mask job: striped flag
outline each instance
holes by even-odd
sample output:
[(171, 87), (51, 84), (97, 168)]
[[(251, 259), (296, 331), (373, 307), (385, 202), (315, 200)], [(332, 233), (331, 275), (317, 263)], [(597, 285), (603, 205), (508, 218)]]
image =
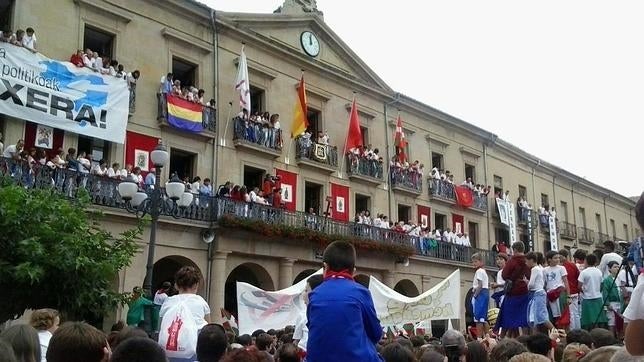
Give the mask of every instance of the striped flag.
[(404, 132), (402, 126), (402, 120), (400, 116), (398, 116), (397, 122), (394, 139), (394, 144), (396, 149), (396, 153), (400, 162), (403, 163), (406, 161), (407, 156), (405, 153), (405, 151), (407, 144)]
[(167, 122), (172, 126), (179, 129), (190, 132), (198, 133), (203, 131), (202, 114), (203, 116), (203, 106), (199, 104), (188, 101), (172, 95), (167, 95)]
[(309, 124), (307, 118), (307, 103), (304, 79), (302, 75), (297, 91), (298, 95), (295, 106), (294, 113), (292, 128), (291, 133), (291, 138), (297, 137), (305, 132)]
[(250, 88), (248, 72), (247, 61), (246, 56), (244, 50), (244, 44), (242, 46), (239, 63), (238, 64), (238, 70), (237, 77), (235, 83), (235, 90), (239, 92), (239, 102), (240, 108), (245, 109), (250, 113), (251, 111), (251, 107)]

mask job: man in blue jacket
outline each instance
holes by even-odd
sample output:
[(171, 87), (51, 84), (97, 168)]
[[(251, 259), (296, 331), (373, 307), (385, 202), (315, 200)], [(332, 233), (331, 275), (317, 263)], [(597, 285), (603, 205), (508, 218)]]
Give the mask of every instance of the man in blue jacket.
[(333, 361), (358, 362), (382, 361), (377, 352), (375, 346), (380, 340), (382, 335), (382, 328), (376, 314), (372, 298), (369, 290), (354, 281), (353, 274), (355, 269), (356, 251), (351, 243), (340, 241), (335, 241), (328, 246), (323, 254), (324, 268), (324, 282), (310, 293), (307, 311), (309, 334), (306, 358), (307, 362)]

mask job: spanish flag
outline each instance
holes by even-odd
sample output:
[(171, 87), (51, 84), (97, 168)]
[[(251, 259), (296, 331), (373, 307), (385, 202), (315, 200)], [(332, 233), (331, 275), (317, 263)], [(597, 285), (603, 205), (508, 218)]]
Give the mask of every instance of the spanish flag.
[(199, 104), (188, 101), (172, 95), (167, 95), (167, 122), (172, 126), (179, 129), (190, 132), (198, 133), (203, 131), (203, 127), (202, 123), (203, 119), (203, 106)]
[(308, 126), (307, 113), (307, 104), (305, 86), (303, 75), (302, 76), (298, 88), (298, 97), (296, 101), (291, 134), (291, 138), (297, 137), (305, 132)]

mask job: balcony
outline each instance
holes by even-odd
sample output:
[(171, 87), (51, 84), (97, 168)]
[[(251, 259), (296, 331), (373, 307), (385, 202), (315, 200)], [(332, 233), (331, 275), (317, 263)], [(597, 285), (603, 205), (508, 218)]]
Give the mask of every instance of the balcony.
[(589, 244), (590, 244), (594, 243), (595, 239), (593, 230), (583, 227), (579, 227), (577, 228), (578, 232), (578, 239), (580, 243)]
[[(265, 229), (267, 224), (285, 230), (289, 229), (298, 234), (305, 232), (333, 239), (339, 237), (351, 238), (359, 248), (362, 242), (369, 244), (369, 249), (378, 246), (382, 250), (395, 250), (409, 254), (438, 259), (451, 263), (455, 260), (468, 265), (474, 252), (483, 254), (487, 266), (494, 267), (494, 256), (489, 250), (470, 248), (426, 238), (412, 236), (389, 229), (354, 223), (337, 221), (324, 217), (297, 211), (293, 212), (262, 205), (235, 201), (228, 198), (222, 198), (200, 195), (194, 195), (192, 203), (184, 207), (165, 208), (161, 218), (172, 216), (177, 217), (185, 222), (195, 223), (205, 227), (215, 221), (222, 227), (227, 219), (243, 220), (239, 223), (255, 223)], [(119, 180), (66, 169), (36, 165), (31, 167), (25, 162), (0, 158), (0, 178), (5, 177), (12, 179), (15, 183), (28, 189), (50, 189), (75, 199), (84, 189), (93, 204), (103, 208), (107, 212), (111, 210), (117, 213), (123, 213), (126, 204), (118, 192)], [(166, 196), (165, 202), (172, 203)]]
[(478, 195), (474, 192), (473, 199), (473, 204), (471, 208), (472, 210), (481, 212), (482, 213), (486, 213), (488, 210), (488, 199), (487, 195), (482, 194)]
[(241, 117), (236, 117), (232, 120), (234, 129), (233, 140), (234, 147), (245, 149), (259, 154), (266, 155), (276, 158), (282, 154), (282, 130), (278, 128), (273, 128), (269, 127), (265, 124), (261, 124), (257, 122), (242, 119)]
[[(201, 135), (208, 138), (214, 138), (216, 130), (216, 109), (209, 106), (202, 106), (202, 116), (201, 131), (195, 133)], [(158, 110), (157, 119), (161, 126), (170, 128), (171, 129), (180, 130), (182, 129), (172, 126), (168, 121), (168, 102), (163, 94), (158, 93), (157, 96)], [(194, 131), (186, 131), (194, 133)]]
[(560, 221), (559, 224), (559, 234), (561, 238), (570, 239), (568, 240), (573, 240), (577, 238), (577, 230), (575, 225), (564, 221)]
[(299, 137), (295, 140), (296, 148), (296, 160), (299, 166), (305, 166), (332, 173), (338, 170), (338, 151), (337, 146), (325, 145), (314, 142), (307, 138)]
[(353, 180), (376, 186), (382, 184), (384, 181), (383, 168), (383, 164), (377, 160), (369, 160), (365, 158), (350, 154), (345, 157), (347, 157), (347, 170), (349, 178)]
[(415, 170), (411, 169), (404, 169), (392, 167), (390, 170), (390, 178), (391, 186), (392, 190), (396, 191), (413, 196), (419, 196), (422, 192), (422, 175)]
[(455, 186), (452, 184), (438, 179), (428, 178), (429, 190), (429, 194), (431, 199), (445, 203), (451, 205), (455, 205), (456, 201)]
[(609, 235), (604, 233), (598, 232), (597, 231), (597, 236), (596, 240), (598, 244), (600, 244), (608, 240), (618, 240), (615, 238), (611, 239)]

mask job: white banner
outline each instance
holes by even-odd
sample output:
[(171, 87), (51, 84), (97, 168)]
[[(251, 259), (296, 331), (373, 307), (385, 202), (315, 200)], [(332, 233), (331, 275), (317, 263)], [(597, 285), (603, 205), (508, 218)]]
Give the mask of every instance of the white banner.
[(549, 216), (549, 232), (550, 238), (551, 250), (555, 251), (559, 251), (558, 244), (558, 238), (557, 227), (555, 217), (551, 216)]
[(515, 213), (514, 204), (508, 201), (506, 201), (508, 209), (508, 222), (509, 230), (510, 242), (510, 246), (514, 244), (517, 240), (517, 235), (516, 220)]
[(371, 275), (369, 287), (378, 317), (383, 327), (396, 326), (401, 326), (407, 323), (420, 323), (424, 321), (431, 320), (460, 319), (461, 315), (460, 310), (461, 302), (460, 271), (456, 270), (451, 275), (429, 290), (419, 296), (411, 298), (403, 295), (386, 286)]
[[(255, 330), (260, 329), (266, 330), (273, 329), (280, 329), (287, 325), (294, 325), (297, 320), (306, 314), (306, 307), (302, 298), (302, 294), (305, 289), (308, 277), (296, 284), (284, 289), (272, 292), (263, 290), (247, 283), (241, 282), (237, 282), (237, 295), (238, 317), (239, 334), (252, 334)], [(323, 269), (319, 269), (315, 274), (321, 274)]]
[(129, 93), (125, 79), (102, 75), (86, 68), (79, 68), (70, 63), (50, 59), (39, 53), (34, 53), (24, 48), (11, 45), (7, 43), (0, 43), (0, 113), (78, 134), (124, 144), (129, 110)]
[(500, 221), (502, 223), (506, 225), (509, 225), (509, 202), (499, 198), (496, 198), (496, 202), (498, 210)]

